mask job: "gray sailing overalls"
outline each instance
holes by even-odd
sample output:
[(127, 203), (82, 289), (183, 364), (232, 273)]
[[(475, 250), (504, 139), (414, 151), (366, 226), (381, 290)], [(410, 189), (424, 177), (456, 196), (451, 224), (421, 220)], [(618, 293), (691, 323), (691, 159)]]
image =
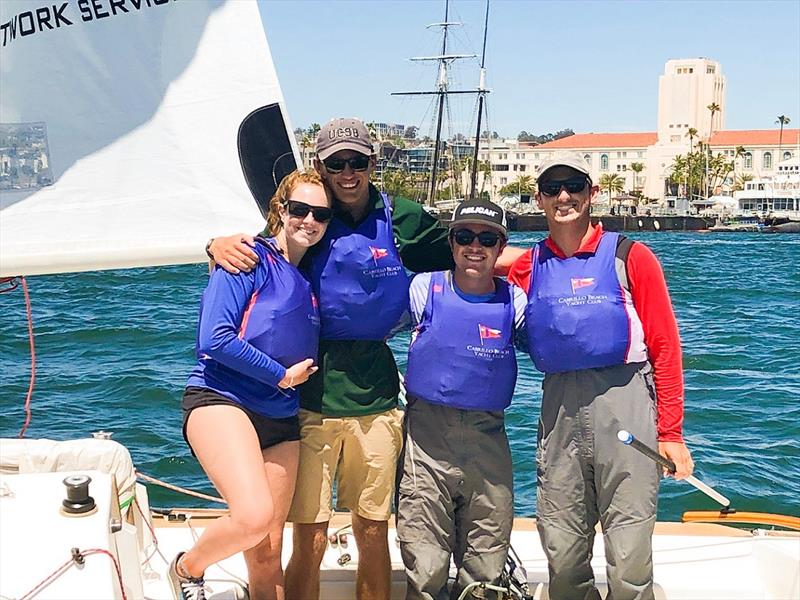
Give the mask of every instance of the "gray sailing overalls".
[(608, 600), (653, 600), (652, 537), (656, 516), (660, 469), (655, 462), (617, 440), (617, 432), (625, 428), (647, 445), (655, 447), (657, 443), (655, 390), (649, 362), (603, 368), (548, 374), (544, 377), (541, 417), (538, 430), (537, 463), (538, 484), (537, 497), (538, 529), (549, 564), (551, 600), (600, 599), (590, 564), (596, 525), (599, 519), (603, 531), (607, 565)]
[[(405, 443), (399, 467), (397, 509), (397, 533), (407, 574), (407, 600), (439, 600), (456, 599), (469, 584), (476, 581), (497, 584), (505, 564), (513, 521), (513, 475), (512, 460), (504, 423), (503, 411), (464, 410), (430, 403), (411, 396), (404, 423)], [(451, 553), (457, 569), (456, 579), (448, 595), (447, 587)], [(486, 598), (495, 598), (494, 593), (488, 592)]]

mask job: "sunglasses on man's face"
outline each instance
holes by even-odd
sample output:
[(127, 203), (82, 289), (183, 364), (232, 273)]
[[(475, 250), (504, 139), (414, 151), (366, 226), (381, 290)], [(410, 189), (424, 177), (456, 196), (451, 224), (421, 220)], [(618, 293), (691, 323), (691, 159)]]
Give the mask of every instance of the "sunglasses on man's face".
[(461, 246), (468, 246), (474, 241), (476, 237), (481, 245), (488, 248), (496, 246), (498, 242), (503, 237), (499, 234), (494, 232), (485, 231), (478, 234), (468, 229), (460, 229), (453, 232), (452, 237), (456, 243)]
[(546, 196), (554, 196), (558, 195), (563, 187), (570, 193), (579, 193), (585, 190), (588, 183), (588, 180), (584, 177), (571, 177), (571, 178), (559, 180), (550, 180), (539, 183), (539, 191)]
[(300, 218), (304, 218), (311, 212), (313, 219), (320, 223), (326, 223), (330, 221), (333, 215), (332, 209), (327, 207), (316, 207), (303, 202), (289, 199), (286, 203), (288, 213), (292, 216)]
[(358, 155), (348, 158), (328, 158), (322, 161), (327, 171), (334, 174), (341, 173), (345, 168), (349, 164), (352, 170), (358, 172), (363, 172), (369, 167), (370, 161), (370, 157), (363, 155)]

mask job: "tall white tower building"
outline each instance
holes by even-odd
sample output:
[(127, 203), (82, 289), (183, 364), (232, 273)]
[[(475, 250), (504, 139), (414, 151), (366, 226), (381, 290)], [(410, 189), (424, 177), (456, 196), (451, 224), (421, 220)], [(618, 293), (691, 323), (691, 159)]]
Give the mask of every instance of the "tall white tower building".
[[(666, 62), (664, 74), (659, 77), (657, 142), (648, 149), (646, 167), (648, 175), (644, 192), (647, 197), (663, 197), (663, 182), (668, 177), (674, 157), (691, 151), (690, 142), (708, 141), (713, 133), (723, 129), (725, 110), (725, 80), (718, 62), (704, 58), (689, 59), (673, 59)], [(720, 109), (712, 115), (707, 106), (717, 104)], [(692, 127), (698, 133), (689, 137), (689, 131)]]
[[(713, 131), (718, 131), (724, 128), (725, 103), (725, 79), (721, 72), (719, 63), (705, 58), (671, 60), (667, 61), (664, 74), (659, 77), (658, 116), (658, 141), (664, 143), (679, 143), (690, 127), (696, 129), (698, 138), (707, 140)], [(717, 104), (721, 109), (712, 116), (707, 106)]]

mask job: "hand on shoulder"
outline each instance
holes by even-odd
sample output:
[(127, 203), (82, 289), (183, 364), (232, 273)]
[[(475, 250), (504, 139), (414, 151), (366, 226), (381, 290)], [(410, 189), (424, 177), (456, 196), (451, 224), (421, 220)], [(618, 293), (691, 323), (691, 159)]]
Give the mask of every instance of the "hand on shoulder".
[(232, 274), (236, 274), (241, 271), (248, 272), (252, 270), (260, 259), (253, 249), (255, 245), (254, 237), (248, 234), (240, 233), (234, 235), (215, 238), (211, 240), (207, 247), (207, 252), (220, 267)]

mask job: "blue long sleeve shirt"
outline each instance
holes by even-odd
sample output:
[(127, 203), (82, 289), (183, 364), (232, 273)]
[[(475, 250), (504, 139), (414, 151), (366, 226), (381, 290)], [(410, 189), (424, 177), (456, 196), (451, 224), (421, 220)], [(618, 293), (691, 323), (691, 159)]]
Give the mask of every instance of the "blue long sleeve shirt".
[(296, 414), (298, 409), (298, 393), (293, 389), (279, 389), (277, 384), (285, 377), (286, 368), (305, 358), (315, 358), (319, 323), (309, 285), (296, 268), (263, 242), (254, 247), (260, 259), (251, 273), (230, 274), (220, 268), (214, 269), (202, 300), (198, 326), (196, 350), (198, 361), (186, 385), (208, 388), (266, 417), (283, 418)]

